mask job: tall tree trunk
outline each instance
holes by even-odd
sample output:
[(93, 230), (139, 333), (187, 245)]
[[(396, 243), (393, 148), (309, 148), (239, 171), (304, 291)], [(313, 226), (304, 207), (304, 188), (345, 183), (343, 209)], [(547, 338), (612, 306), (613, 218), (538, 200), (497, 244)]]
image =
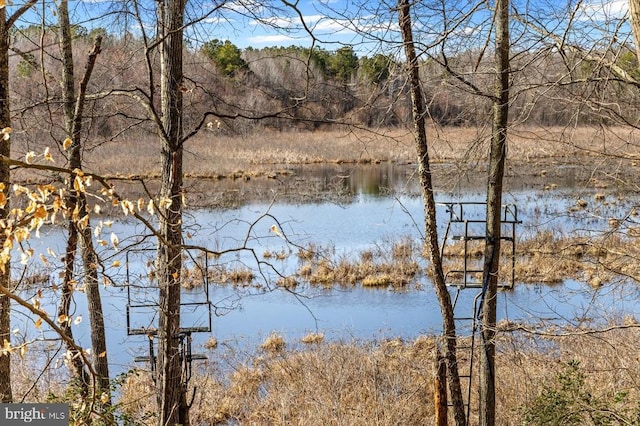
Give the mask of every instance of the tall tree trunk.
[(483, 297), (481, 307), (481, 339), (480, 366), (479, 425), (484, 426), (493, 426), (495, 422), (495, 333), (497, 302), (498, 272), (500, 255), (501, 221), (503, 182), (506, 158), (506, 145), (509, 105), (509, 79), (510, 75), (509, 52), (509, 0), (496, 0), (495, 59), (497, 72), (495, 83), (493, 109), (492, 132), (488, 176), (486, 237), (483, 274)]
[(636, 55), (638, 63), (638, 68), (640, 71), (640, 0), (629, 0), (629, 13), (630, 23), (632, 30), (636, 51)]
[[(35, 4), (37, 0), (29, 0), (8, 17), (4, 7), (0, 8), (0, 129), (11, 128), (9, 75), (9, 64), (10, 30), (16, 20)], [(12, 402), (11, 371), (10, 355), (0, 356), (0, 402)], [(11, 308), (9, 298), (0, 296), (0, 344), (4, 344), (5, 340), (9, 342), (11, 334), (10, 313)], [(9, 164), (0, 163), (0, 184), (9, 189), (11, 180)], [(0, 285), (6, 289), (10, 289), (10, 264), (6, 263), (4, 270), (0, 270)], [(11, 140), (0, 140), (0, 156), (10, 157), (11, 147)], [(7, 219), (10, 208), (8, 203), (0, 210), (0, 220)], [(5, 234), (0, 232), (0, 247), (2, 247), (6, 238)]]
[[(101, 394), (106, 395), (106, 399), (101, 397), (101, 402), (107, 406), (111, 404), (108, 359), (104, 319), (100, 293), (97, 266), (97, 258), (93, 242), (90, 220), (80, 230), (82, 235), (81, 246), (84, 273), (83, 280), (87, 297), (90, 323), (94, 370), (96, 371), (98, 388)], [(87, 87), (97, 56), (101, 50), (102, 37), (98, 36), (94, 41), (94, 46), (88, 57), (84, 74), (81, 81), (75, 105), (72, 136), (72, 143), (70, 157), (82, 165), (81, 152), (81, 137), (83, 114)], [(87, 198), (85, 192), (79, 192), (78, 197), (79, 210), (88, 214)]]
[[(0, 12), (0, 128), (11, 127), (9, 98), (9, 31), (6, 21), (6, 9), (2, 8)], [(12, 402), (10, 354), (4, 356), (0, 355), (0, 402)], [(0, 296), (0, 344), (10, 340), (11, 333), (10, 316), (10, 301), (8, 297)], [(0, 162), (0, 183), (6, 188), (10, 188), (10, 170), (8, 164)], [(0, 285), (6, 288), (10, 287), (10, 266), (7, 262), (4, 270), (0, 272)], [(0, 155), (10, 157), (10, 140), (0, 142)], [(6, 220), (9, 210), (9, 204), (0, 210), (0, 220)], [(4, 233), (0, 233), (0, 247), (6, 238)]]
[(457, 344), (453, 309), (449, 293), (445, 282), (438, 240), (436, 216), (436, 208), (433, 191), (432, 174), (430, 168), (425, 119), (427, 112), (424, 101), (419, 74), (419, 65), (414, 47), (409, 4), (408, 0), (399, 0), (398, 4), (399, 14), (399, 23), (402, 34), (409, 76), (415, 139), (415, 143), (418, 156), (420, 182), (422, 187), (424, 201), (426, 241), (429, 250), (435, 290), (438, 298), (443, 318), (443, 332), (445, 340), (445, 357), (448, 375), (448, 381), (456, 424), (462, 426), (466, 424), (464, 407), (457, 362)]
[[(76, 226), (76, 221), (87, 213), (79, 210), (78, 193), (75, 189), (73, 179), (70, 179), (66, 203), (70, 211), (68, 226), (68, 234), (64, 262), (65, 267), (60, 304), (58, 308), (58, 317), (61, 321), (61, 328), (69, 339), (65, 342), (74, 341), (69, 316), (71, 303), (76, 283), (74, 271), (78, 241), (78, 230)], [(68, 136), (72, 136), (74, 106), (75, 102), (74, 75), (74, 67), (72, 54), (71, 35), (67, 0), (61, 0), (58, 9), (58, 13), (60, 29), (60, 49), (62, 60), (62, 91), (65, 126)], [(71, 362), (77, 384), (83, 396), (87, 396), (89, 391), (90, 378), (83, 364), (81, 357), (77, 356), (77, 346), (67, 343), (67, 349), (72, 355)], [(71, 145), (71, 152), (68, 166), (72, 169), (80, 169), (79, 146)]]
[(159, 301), (158, 352), (157, 369), (158, 401), (160, 410), (159, 425), (189, 424), (186, 400), (186, 390), (183, 386), (179, 348), (182, 254), (182, 187), (183, 171), (182, 118), (183, 38), (182, 29), (184, 16), (185, 0), (165, 0), (158, 3), (158, 16), (161, 58), (161, 86), (162, 128), (160, 134), (162, 142), (161, 159), (161, 185), (159, 206), (160, 220), (160, 235), (163, 241), (159, 242), (158, 250), (157, 269), (160, 290)]
[[(68, 225), (69, 232), (67, 246), (65, 279), (63, 285), (63, 302), (60, 307), (59, 314), (69, 316), (68, 308), (72, 291), (76, 254), (80, 235), (83, 266), (83, 283), (87, 294), (94, 368), (97, 375), (96, 382), (100, 394), (108, 396), (100, 401), (110, 406), (110, 391), (108, 361), (103, 313), (98, 280), (97, 261), (93, 244), (90, 222), (86, 221), (79, 228), (78, 220), (89, 214), (85, 192), (76, 190), (71, 181), (67, 203), (77, 213), (70, 218)], [(74, 169), (82, 169), (81, 147), (82, 124), (87, 85), (90, 79), (97, 56), (100, 52), (102, 39), (99, 35), (94, 42), (94, 46), (88, 57), (77, 96), (75, 90), (75, 76), (73, 60), (71, 29), (68, 10), (68, 0), (61, 0), (58, 9), (60, 28), (60, 45), (63, 67), (62, 82), (66, 132), (72, 141), (69, 149), (69, 168)], [(84, 383), (87, 379), (82, 365), (75, 365), (76, 374)], [(72, 339), (70, 328), (66, 326), (65, 330)]]

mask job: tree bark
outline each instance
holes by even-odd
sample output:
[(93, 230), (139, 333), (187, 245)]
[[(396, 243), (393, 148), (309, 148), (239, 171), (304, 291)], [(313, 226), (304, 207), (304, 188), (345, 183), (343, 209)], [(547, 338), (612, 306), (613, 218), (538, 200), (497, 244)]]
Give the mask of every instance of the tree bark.
[[(37, 0), (29, 0), (21, 6), (8, 17), (4, 7), (0, 9), (0, 129), (11, 128), (9, 73), (10, 29), (18, 18), (23, 15)], [(11, 360), (9, 355), (4, 356), (0, 355), (0, 403), (12, 402), (13, 398), (11, 383)], [(8, 297), (0, 295), (0, 344), (4, 345), (4, 341), (10, 342), (11, 336), (11, 326), (10, 317), (11, 303)], [(0, 166), (0, 184), (6, 188), (10, 187), (11, 177), (9, 165), (3, 162)], [(11, 266), (8, 262), (0, 272), (0, 286), (10, 291), (10, 274)], [(0, 156), (10, 157), (11, 149), (11, 140), (0, 140)], [(7, 219), (10, 208), (8, 201), (4, 208), (0, 208), (0, 220)], [(5, 233), (0, 233), (0, 247), (2, 247), (6, 239)]]
[[(60, 307), (59, 314), (69, 316), (68, 308), (73, 286), (76, 254), (80, 235), (83, 266), (83, 282), (87, 296), (91, 335), (94, 369), (97, 375), (95, 382), (101, 395), (106, 394), (108, 398), (99, 400), (105, 405), (110, 405), (110, 390), (108, 361), (103, 313), (98, 281), (97, 261), (93, 244), (90, 220), (78, 228), (78, 219), (89, 214), (85, 192), (76, 190), (70, 181), (68, 206), (79, 213), (70, 217), (68, 228), (69, 233), (67, 246), (65, 279), (63, 285), (63, 302)], [(82, 125), (86, 92), (97, 57), (101, 50), (102, 37), (98, 36), (94, 42), (94, 46), (88, 57), (77, 95), (75, 91), (75, 74), (73, 61), (72, 42), (67, 0), (61, 0), (58, 9), (60, 28), (60, 47), (63, 65), (62, 84), (66, 131), (72, 142), (69, 148), (69, 168), (74, 169), (82, 169), (81, 147)], [(83, 383), (89, 380), (82, 365), (75, 365), (76, 375)], [(66, 326), (65, 330), (70, 338), (73, 338), (70, 328)], [(84, 387), (83, 392), (89, 392)]]
[(506, 158), (506, 145), (509, 105), (509, 79), (510, 75), (509, 52), (509, 0), (496, 0), (495, 59), (497, 71), (494, 94), (491, 147), (490, 151), (487, 194), (487, 214), (483, 277), (483, 295), (481, 307), (481, 338), (479, 364), (480, 373), (479, 378), (479, 425), (484, 426), (492, 426), (496, 423), (495, 410), (495, 333), (497, 302), (498, 272), (500, 255), (501, 221), (503, 181)]
[[(74, 340), (69, 316), (71, 303), (76, 284), (74, 275), (75, 263), (78, 241), (78, 230), (76, 226), (76, 221), (87, 213), (79, 209), (78, 194), (74, 186), (74, 181), (70, 178), (66, 203), (69, 210), (68, 234), (64, 260), (65, 269), (61, 291), (61, 300), (58, 310), (58, 317), (63, 331), (68, 340), (65, 340), (67, 349), (72, 355), (71, 367), (81, 394), (86, 397), (89, 393), (90, 378), (78, 353), (77, 346), (67, 343)], [(69, 19), (67, 0), (61, 0), (58, 6), (58, 13), (60, 29), (60, 49), (62, 61), (62, 91), (65, 126), (68, 136), (72, 137), (74, 105), (75, 105), (74, 69), (71, 40), (71, 31)], [(80, 152), (79, 145), (74, 142), (70, 148), (69, 168), (74, 169), (81, 169)]]
[[(107, 398), (101, 398), (101, 402), (106, 406), (111, 405), (108, 359), (103, 311), (102, 307), (97, 267), (97, 258), (93, 242), (90, 221), (88, 221), (85, 227), (80, 230), (82, 237), (81, 248), (84, 272), (83, 281), (87, 296), (91, 333), (94, 368), (98, 376), (97, 380), (98, 390)], [(94, 46), (88, 57), (84, 74), (80, 83), (74, 112), (73, 131), (72, 155), (81, 165), (81, 135), (83, 115), (87, 88), (97, 57), (101, 50), (102, 37), (98, 36), (94, 41)], [(88, 213), (88, 209), (86, 194), (82, 192), (78, 194), (79, 209)]]
[(638, 63), (638, 68), (640, 71), (640, 0), (629, 0), (629, 19), (632, 30), (636, 51), (636, 55)]
[(466, 424), (465, 413), (457, 361), (457, 346), (453, 307), (445, 281), (438, 240), (435, 201), (433, 191), (432, 174), (430, 168), (426, 129), (426, 119), (427, 111), (425, 105), (419, 75), (419, 65), (415, 50), (411, 25), (410, 9), (408, 0), (398, 0), (399, 23), (402, 34), (410, 82), (410, 88), (414, 126), (415, 143), (418, 156), (420, 182), (422, 187), (425, 217), (425, 231), (427, 239), (426, 243), (429, 250), (434, 285), (443, 317), (443, 333), (445, 340), (445, 357), (448, 375), (448, 381), (456, 424), (462, 426)]
[[(0, 12), (0, 128), (10, 127), (11, 123), (9, 99), (9, 30), (6, 24), (6, 9), (2, 8)], [(4, 356), (0, 355), (0, 402), (12, 402), (11, 375), (11, 364), (10, 357), (8, 354)], [(11, 335), (10, 312), (10, 301), (8, 297), (0, 296), (0, 344), (3, 344), (5, 340), (10, 342)], [(8, 164), (0, 163), (0, 182), (5, 188), (9, 188), (10, 182), (10, 170)], [(10, 285), (10, 264), (6, 264), (4, 270), (0, 272), (0, 285), (8, 289)], [(0, 155), (10, 157), (10, 140), (0, 142)], [(0, 212), (0, 220), (6, 220), (10, 207), (6, 205)], [(4, 243), (6, 239), (5, 233), (0, 233), (0, 243)]]
[(158, 3), (158, 35), (161, 39), (160, 47), (161, 57), (161, 85), (162, 127), (160, 135), (162, 141), (161, 158), (161, 183), (159, 206), (160, 222), (159, 230), (162, 240), (158, 247), (157, 270), (159, 281), (159, 311), (157, 376), (159, 415), (159, 425), (189, 424), (186, 391), (183, 385), (179, 347), (181, 286), (182, 256), (182, 181), (183, 177), (182, 112), (183, 48), (183, 27), (185, 0), (166, 0)]

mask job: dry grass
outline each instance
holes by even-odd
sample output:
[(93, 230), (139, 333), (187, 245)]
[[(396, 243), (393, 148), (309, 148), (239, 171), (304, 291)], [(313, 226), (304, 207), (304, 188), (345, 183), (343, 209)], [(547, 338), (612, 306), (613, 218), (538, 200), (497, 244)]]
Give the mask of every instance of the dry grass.
[(297, 272), (297, 276), (314, 285), (329, 287), (336, 285), (345, 286), (353, 286), (359, 284), (366, 287), (404, 287), (415, 282), (422, 272), (418, 259), (420, 252), (414, 241), (405, 238), (395, 242), (386, 241), (374, 249), (363, 251), (357, 256), (332, 259), (332, 251), (315, 246), (308, 250), (303, 250), (300, 258), (305, 260)]
[[(612, 219), (609, 230), (600, 237), (591, 238), (562, 235), (549, 230), (538, 233), (532, 237), (517, 242), (516, 249), (515, 268), (512, 264), (511, 244), (505, 243), (502, 250), (499, 277), (500, 282), (511, 283), (513, 272), (517, 283), (560, 283), (568, 278), (588, 283), (595, 287), (621, 279), (630, 278), (640, 282), (640, 232), (637, 227), (627, 226), (626, 222)], [(293, 288), (303, 283), (330, 288), (334, 286), (348, 287), (360, 285), (371, 288), (406, 288), (411, 285), (418, 285), (421, 278), (431, 273), (426, 254), (417, 242), (404, 237), (396, 241), (386, 241), (352, 256), (336, 255), (334, 249), (313, 244), (298, 249), (297, 256), (301, 264), (294, 275), (280, 277), (275, 283), (278, 287)], [(209, 270), (210, 283), (245, 286), (254, 284), (255, 272), (245, 267), (234, 267), (219, 265)], [(464, 241), (455, 241), (445, 246), (443, 261), (445, 272), (462, 270), (464, 263)], [(467, 241), (467, 270), (483, 270), (484, 241)], [(197, 268), (183, 270), (185, 288), (195, 288), (203, 283), (202, 269)], [(449, 272), (447, 276), (452, 282), (461, 280), (463, 275)], [(480, 282), (482, 278), (481, 274), (469, 273), (468, 280)], [(269, 252), (265, 256), (279, 258), (284, 254), (279, 252)]]
[[(610, 225), (620, 232), (606, 233), (600, 237), (589, 238), (574, 236), (570, 237), (549, 231), (540, 232), (530, 238), (519, 241), (516, 246), (515, 270), (512, 267), (510, 254), (511, 246), (506, 244), (500, 263), (501, 268), (499, 274), (501, 282), (507, 282), (511, 280), (512, 271), (515, 271), (515, 283), (559, 283), (567, 279), (574, 279), (589, 283), (596, 287), (606, 283), (627, 277), (640, 282), (640, 267), (636, 259), (640, 258), (640, 240), (635, 233), (635, 228), (622, 229), (620, 221), (611, 221)], [(464, 242), (457, 242), (446, 246), (444, 262), (445, 270), (461, 270), (463, 266)], [(467, 242), (468, 270), (481, 270), (483, 257), (484, 246), (482, 242), (473, 241)]]
[[(256, 356), (247, 363), (229, 362), (237, 368), (225, 373), (213, 364), (206, 367), (193, 379), (198, 392), (190, 417), (195, 424), (293, 424), (316, 425), (338, 424), (361, 425), (378, 424), (433, 425), (433, 383), (435, 371), (435, 338), (421, 335), (416, 340), (408, 342), (396, 339), (373, 343), (318, 343), (303, 349), (287, 351), (281, 348), (270, 356)], [(631, 328), (619, 328), (604, 332), (586, 333), (582, 330), (569, 330), (565, 336), (541, 335), (525, 332), (506, 332), (498, 334), (496, 370), (498, 425), (522, 425), (525, 411), (544, 390), (559, 387), (556, 377), (570, 361), (577, 361), (586, 378), (583, 391), (590, 394), (593, 401), (607, 401), (609, 408), (623, 414), (633, 410), (640, 400), (640, 359), (637, 354), (640, 341), (637, 324), (629, 323)], [(131, 415), (153, 411), (152, 398), (146, 396), (148, 383), (143, 375), (133, 379), (122, 389), (123, 400)], [(462, 369), (466, 367), (468, 358), (462, 350), (459, 355)], [(624, 390), (626, 396), (624, 405), (615, 402)], [(472, 409), (477, 410), (476, 393), (472, 391)], [(543, 333), (551, 330), (536, 330)]]
[[(295, 168), (305, 165), (333, 166), (342, 169), (349, 165), (389, 162), (411, 166), (417, 162), (413, 138), (408, 130), (395, 129), (300, 132), (280, 132), (264, 130), (245, 136), (229, 136), (203, 131), (186, 143), (184, 156), (185, 198), (189, 207), (234, 207), (252, 200), (271, 201), (276, 193), (299, 199), (312, 198), (316, 193), (327, 192), (326, 182), (312, 179), (301, 179)], [(561, 169), (563, 165), (584, 166), (572, 179), (585, 180), (595, 177), (607, 183), (629, 181), (640, 164), (640, 158), (631, 147), (638, 146), (638, 135), (621, 128), (606, 129), (585, 127), (577, 129), (557, 128), (544, 129), (517, 127), (510, 129), (507, 175), (552, 189), (563, 182), (556, 181), (564, 176)], [(158, 192), (160, 169), (159, 142), (155, 136), (149, 135), (130, 140), (119, 140), (102, 144), (84, 153), (85, 170), (110, 178), (118, 193), (133, 200)], [(478, 183), (480, 175), (484, 181), (489, 139), (488, 130), (483, 128), (428, 128), (430, 154), (436, 186), (445, 190), (453, 190), (465, 185)], [(27, 170), (16, 170), (13, 179), (18, 183), (50, 182), (51, 175)]]
[[(285, 165), (329, 163), (372, 163), (384, 161), (414, 162), (416, 157), (412, 133), (403, 129), (380, 129), (376, 131), (357, 130), (353, 131), (284, 132), (264, 130), (244, 137), (220, 135), (204, 131), (188, 142), (185, 157), (185, 171), (188, 177), (248, 179), (259, 176), (276, 177), (288, 173)], [(510, 130), (509, 155), (511, 161), (527, 163), (550, 159), (573, 163), (604, 153), (617, 155), (622, 154), (630, 160), (639, 160), (628, 150), (629, 144), (638, 146), (638, 135), (621, 128), (582, 127), (577, 129), (516, 127)], [(111, 144), (103, 144), (86, 155), (87, 168), (102, 174), (122, 176), (157, 176), (159, 168), (158, 141), (152, 136), (131, 141), (117, 141), (117, 150)], [(428, 131), (432, 162), (455, 162), (462, 164), (483, 161), (487, 155), (488, 129), (451, 127), (443, 128), (430, 127)], [(546, 166), (539, 171), (552, 170)]]

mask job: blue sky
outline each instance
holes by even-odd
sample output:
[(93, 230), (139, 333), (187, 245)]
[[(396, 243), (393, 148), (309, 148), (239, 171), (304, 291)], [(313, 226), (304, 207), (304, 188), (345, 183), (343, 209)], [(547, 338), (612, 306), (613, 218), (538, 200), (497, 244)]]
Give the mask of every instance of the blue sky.
[[(254, 2), (255, 8), (251, 11), (262, 18), (262, 22), (246, 17), (247, 0), (240, 0), (240, 2), (227, 3), (222, 13), (223, 17), (217, 16), (210, 19), (212, 34), (218, 34), (220, 39), (228, 39), (241, 48), (250, 47), (259, 48), (263, 47), (295, 45), (310, 46), (313, 39), (304, 26), (311, 30), (317, 42), (323, 43), (327, 48), (338, 48), (341, 44), (360, 45), (366, 42), (370, 42), (369, 37), (363, 37), (361, 33), (363, 29), (374, 37), (391, 28), (397, 28), (396, 24), (375, 13), (371, 8), (379, 6), (377, 2), (368, 2), (366, 8), (347, 0), (332, 0), (328, 1), (302, 0), (296, 4), (297, 10), (275, 0), (273, 9), (261, 6), (262, 2)], [(382, 7), (384, 13), (388, 15), (389, 8)]]
[[(294, 45), (311, 46), (312, 36), (303, 29), (303, 22), (313, 33), (322, 47), (332, 51), (346, 44), (352, 45), (361, 54), (375, 53), (379, 47), (378, 38), (389, 41), (398, 40), (396, 16), (389, 11), (396, 0), (374, 0), (300, 0), (296, 3), (297, 11), (280, 0), (271, 0), (267, 2), (256, 0), (234, 0), (226, 2), (216, 12), (211, 13), (221, 2), (217, 0), (189, 0), (189, 17), (207, 17), (188, 30), (187, 37), (191, 38), (191, 46), (213, 39), (229, 40), (241, 48), (252, 47), (257, 48)], [(115, 31), (122, 31), (124, 24), (132, 33), (140, 32), (140, 25), (130, 16), (115, 14), (99, 19), (115, 7), (122, 7), (126, 0), (71, 0), (72, 22), (77, 22), (88, 28), (103, 26)], [(598, 27), (593, 23), (615, 22), (627, 14), (627, 0), (588, 0), (580, 4), (576, 20)], [(425, 37), (438, 37), (441, 23), (436, 15), (429, 17), (427, 5), (431, 0), (423, 0), (416, 3), (424, 15), (414, 21), (417, 32)], [(53, 0), (40, 1), (23, 24), (40, 24), (43, 14), (50, 23), (57, 22)], [(458, 28), (461, 34), (469, 35), (489, 27), (486, 9), (479, 16)], [(140, 0), (139, 4), (149, 30), (153, 32), (153, 0)], [(453, 9), (463, 13), (475, 4), (474, 0), (447, 0)], [(545, 7), (547, 0), (532, 0), (527, 3), (528, 8)], [(562, 8), (562, 2), (551, 3), (551, 7)], [(16, 0), (13, 5), (20, 5), (24, 0)], [(524, 0), (511, 0), (516, 5)]]
[[(297, 11), (280, 0), (261, 1), (255, 0), (230, 0), (211, 14), (221, 0), (189, 0), (187, 18), (208, 16), (190, 29), (192, 39), (202, 42), (215, 38), (223, 40), (229, 40), (241, 48), (252, 47), (257, 48), (294, 45), (311, 46), (312, 38), (303, 28), (303, 24), (313, 31), (314, 36), (328, 49), (337, 49), (343, 44), (357, 45), (365, 50), (363, 37), (355, 29), (365, 30), (374, 37), (397, 25), (369, 8), (378, 7), (381, 3), (361, 0), (367, 6), (359, 6), (351, 0), (301, 0), (296, 3)], [(115, 8), (123, 8), (127, 0), (70, 0), (71, 20), (87, 28), (106, 27), (115, 32), (122, 32), (124, 24), (133, 34), (140, 33), (140, 25), (132, 18), (114, 13), (104, 18), (99, 18)], [(19, 22), (19, 26), (38, 25), (44, 18), (50, 24), (56, 24), (55, 5), (52, 0), (41, 1)], [(153, 0), (141, 0), (139, 4), (148, 30), (153, 32)], [(13, 8), (23, 4), (25, 0), (15, 0)], [(382, 11), (388, 15), (389, 7), (382, 6)], [(393, 5), (396, 0), (390, 0)]]

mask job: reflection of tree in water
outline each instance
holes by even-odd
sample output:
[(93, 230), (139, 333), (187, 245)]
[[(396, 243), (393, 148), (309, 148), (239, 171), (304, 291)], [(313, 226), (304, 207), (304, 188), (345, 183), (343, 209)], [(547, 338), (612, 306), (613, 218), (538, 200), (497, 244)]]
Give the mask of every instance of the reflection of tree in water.
[(393, 163), (386, 163), (384, 164), (359, 164), (349, 168), (345, 168), (343, 172), (335, 177), (340, 178), (342, 185), (342, 190), (348, 194), (359, 195), (367, 195), (378, 196), (390, 191), (405, 191), (411, 174), (411, 168)]

